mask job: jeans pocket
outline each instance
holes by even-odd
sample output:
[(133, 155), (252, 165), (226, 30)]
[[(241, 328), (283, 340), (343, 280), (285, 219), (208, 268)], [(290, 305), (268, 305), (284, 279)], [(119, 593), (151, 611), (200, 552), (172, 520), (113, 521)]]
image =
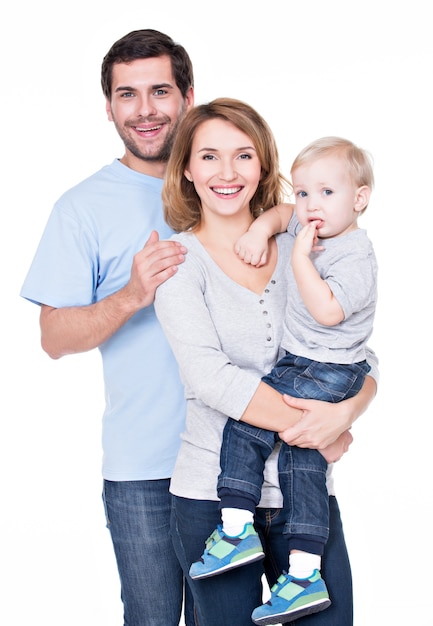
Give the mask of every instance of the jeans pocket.
[(357, 378), (356, 374), (349, 367), (336, 364), (311, 362), (301, 375), (296, 377), (294, 384), (296, 391), (301, 397), (326, 401), (335, 403), (345, 399), (349, 390), (352, 388)]

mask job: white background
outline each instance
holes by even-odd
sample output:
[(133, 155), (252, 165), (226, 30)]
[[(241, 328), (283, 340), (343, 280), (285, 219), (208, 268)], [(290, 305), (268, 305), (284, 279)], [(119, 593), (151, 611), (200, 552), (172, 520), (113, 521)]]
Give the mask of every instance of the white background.
[(348, 137), (373, 153), (377, 183), (370, 205), (360, 222), (374, 242), (380, 266), (380, 301), (371, 345), (380, 356), (381, 384), (375, 403), (353, 428), (355, 442), (336, 470), (336, 483), (354, 575), (356, 626), (412, 624), (427, 626), (433, 624), (430, 596), (431, 568), (431, 421), (431, 318), (428, 305), (431, 297), (430, 229), (432, 202), (432, 39), (428, 2), (324, 0), (221, 0), (214, 2), (168, 0), (164, 2), (80, 0), (68, 4), (46, 0), (23, 0), (0, 10), (1, 91), (1, 237), (2, 357), (0, 566), (2, 579), (1, 624), (12, 626), (40, 623), (49, 626), (119, 626), (122, 622), (117, 573), (101, 502), (101, 458), (100, 431), (103, 397), (99, 352), (51, 361), (39, 347), (38, 309), (17, 295), (52, 206), (59, 194), (123, 153), (113, 125), (107, 122), (99, 80), (101, 60), (113, 42), (131, 30), (154, 27), (167, 33), (187, 47), (195, 68), (197, 104), (219, 96), (238, 97), (253, 105), (269, 121), (278, 141), (283, 171), (288, 174), (293, 157), (307, 142), (329, 133)]

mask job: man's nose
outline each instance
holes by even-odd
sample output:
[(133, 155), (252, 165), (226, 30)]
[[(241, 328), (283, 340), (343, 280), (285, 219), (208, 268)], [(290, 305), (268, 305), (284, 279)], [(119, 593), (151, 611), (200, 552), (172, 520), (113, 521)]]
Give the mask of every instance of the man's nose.
[(139, 98), (137, 98), (137, 112), (140, 116), (145, 117), (151, 116), (156, 114), (157, 109), (151, 96), (145, 94), (141, 94)]

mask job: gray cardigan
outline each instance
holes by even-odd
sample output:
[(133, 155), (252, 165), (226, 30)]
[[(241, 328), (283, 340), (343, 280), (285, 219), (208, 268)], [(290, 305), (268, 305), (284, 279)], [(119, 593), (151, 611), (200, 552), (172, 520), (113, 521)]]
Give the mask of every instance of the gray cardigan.
[[(158, 288), (155, 301), (157, 315), (178, 362), (187, 400), (186, 425), (171, 483), (171, 491), (176, 495), (193, 499), (218, 500), (216, 492), (217, 477), (220, 471), (219, 458), (223, 429), (228, 416), (239, 420), (256, 391), (262, 375), (271, 370), (279, 356), (287, 294), (287, 267), (290, 262), (289, 234), (284, 233), (277, 236), (278, 259), (274, 275), (261, 296), (241, 286), (224, 274), (192, 233), (181, 233), (171, 237), (182, 242), (188, 249), (185, 262), (178, 266), (178, 272)], [(261, 504), (267, 507), (280, 507), (282, 502), (276, 466), (278, 447), (267, 461)], [(373, 368), (371, 375), (375, 376), (376, 360), (373, 353), (368, 359)], [(327, 487), (332, 492), (331, 480)]]

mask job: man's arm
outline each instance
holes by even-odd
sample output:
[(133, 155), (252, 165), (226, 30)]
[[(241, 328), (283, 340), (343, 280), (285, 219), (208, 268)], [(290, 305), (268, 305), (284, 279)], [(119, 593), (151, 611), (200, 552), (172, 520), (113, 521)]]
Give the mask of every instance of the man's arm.
[(171, 277), (177, 270), (177, 265), (183, 262), (186, 249), (176, 241), (159, 241), (158, 233), (153, 231), (142, 250), (134, 256), (130, 279), (122, 289), (98, 302), (87, 306), (55, 308), (42, 304), (40, 316), (41, 342), (43, 350), (54, 360), (66, 355), (88, 351), (101, 345), (126, 323), (135, 313), (153, 303), (157, 287)]

